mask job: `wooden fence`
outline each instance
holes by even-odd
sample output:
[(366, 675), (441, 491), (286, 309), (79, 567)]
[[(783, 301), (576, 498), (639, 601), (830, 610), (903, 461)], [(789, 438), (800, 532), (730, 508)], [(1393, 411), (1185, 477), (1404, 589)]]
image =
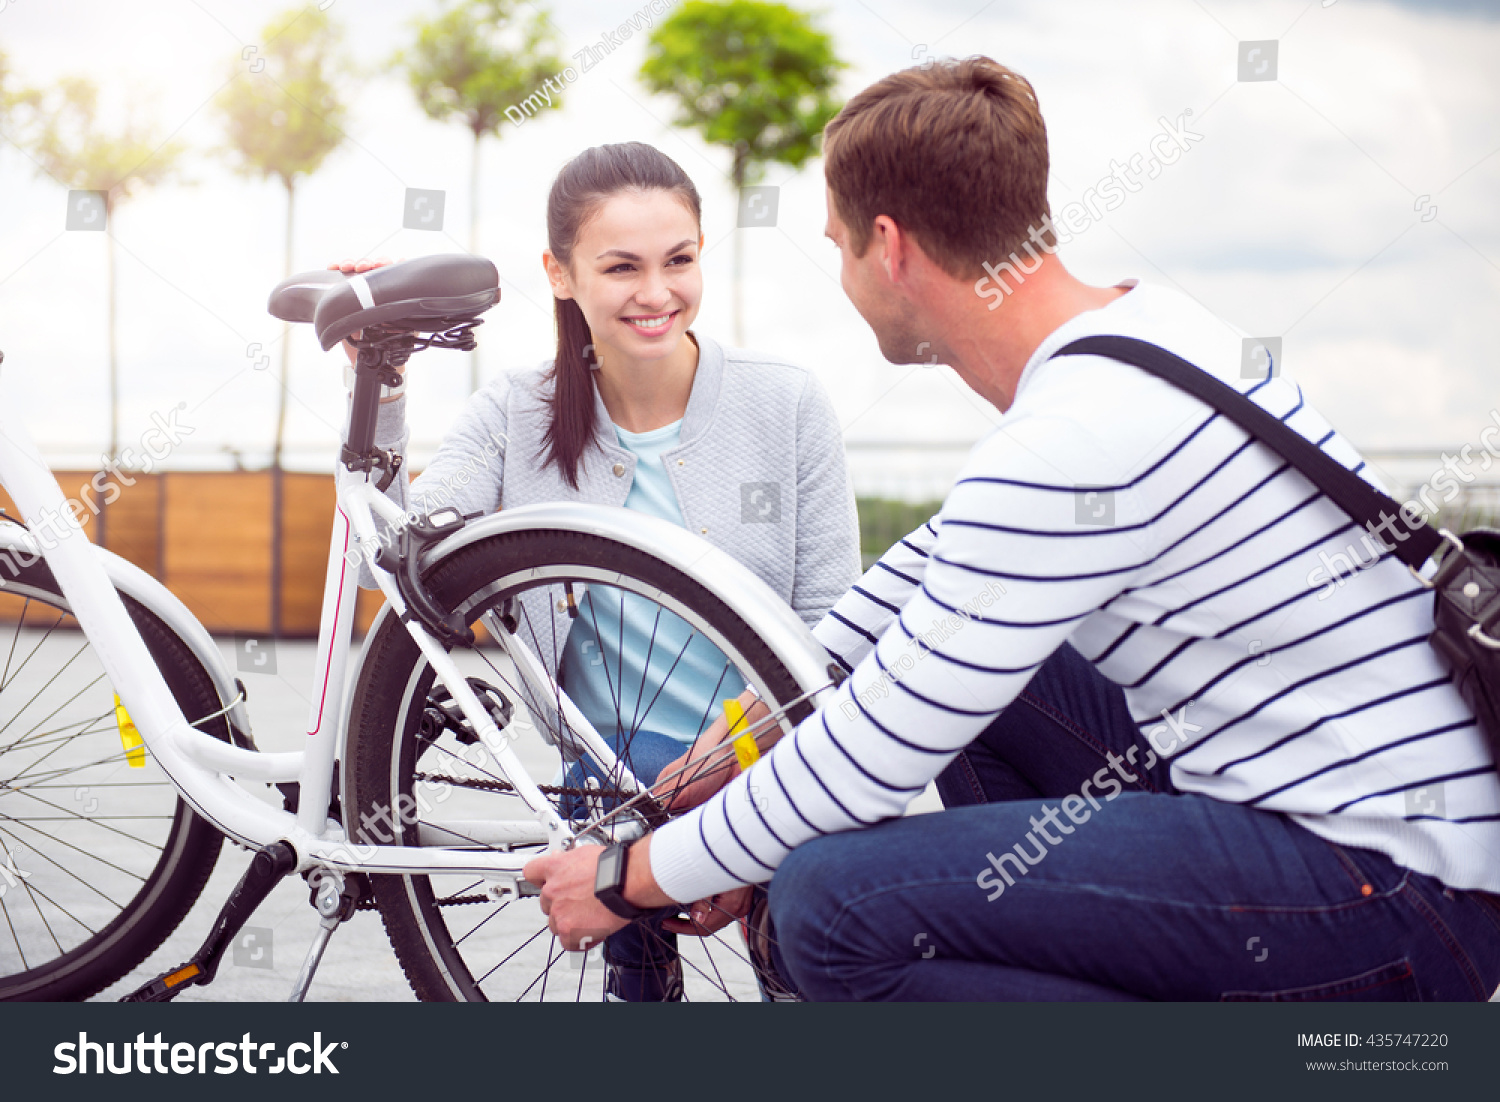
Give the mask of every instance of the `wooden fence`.
[[(333, 475), (265, 471), (125, 473), (98, 478), (103, 494), (90, 486), (95, 471), (55, 471), (63, 492), (84, 505), (79, 517), (88, 536), (154, 576), (176, 594), (212, 633), (263, 633), (286, 638), (317, 635), (335, 494)], [(378, 591), (360, 591), (355, 627), (362, 634), (384, 601)], [(0, 503), (12, 516), (19, 512), (1, 488)], [(275, 554), (279, 529), (281, 554)]]

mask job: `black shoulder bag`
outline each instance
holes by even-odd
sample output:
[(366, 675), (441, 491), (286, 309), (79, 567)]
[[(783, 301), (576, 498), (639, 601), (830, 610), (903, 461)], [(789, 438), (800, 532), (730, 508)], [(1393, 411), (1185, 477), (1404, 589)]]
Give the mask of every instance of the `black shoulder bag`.
[[(1480, 723), (1495, 759), (1500, 762), (1500, 530), (1481, 527), (1457, 536), (1445, 529), (1434, 531), (1419, 517), (1410, 522), (1399, 505), (1239, 392), (1180, 357), (1148, 341), (1113, 335), (1082, 338), (1063, 347), (1055, 356), (1086, 354), (1105, 356), (1138, 367), (1190, 393), (1231, 420), (1288, 461), (1368, 532), (1380, 526), (1393, 533), (1394, 545), (1384, 543), (1435, 594), (1434, 629), (1428, 641), (1451, 668), (1454, 683)], [(1448, 549), (1431, 580), (1420, 577), (1418, 570), (1445, 545)]]

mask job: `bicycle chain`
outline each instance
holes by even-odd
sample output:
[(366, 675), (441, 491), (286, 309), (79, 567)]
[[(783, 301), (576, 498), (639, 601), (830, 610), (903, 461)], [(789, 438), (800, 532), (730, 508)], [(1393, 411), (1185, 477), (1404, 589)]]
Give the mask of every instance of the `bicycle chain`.
[[(454, 777), (420, 772), (413, 774), (413, 781), (423, 781), (434, 784), (446, 784), (489, 791), (515, 793), (514, 786), (505, 781)], [(582, 799), (605, 797), (628, 799), (632, 794), (619, 789), (585, 788), (566, 786), (538, 785), (538, 789), (545, 795), (571, 796)], [(494, 901), (493, 897), (482, 893), (434, 900), (438, 906), (467, 905)], [(376, 910), (378, 906), (372, 895), (361, 896), (356, 905), (356, 910)]]
[[(424, 781), (434, 784), (445, 784), (496, 792), (515, 793), (515, 787), (506, 781), (451, 777), (444, 774), (413, 773), (413, 781)], [(573, 786), (537, 785), (538, 790), (545, 795), (570, 796), (581, 799), (608, 797), (624, 800), (632, 797), (635, 793), (613, 788), (584, 788)]]

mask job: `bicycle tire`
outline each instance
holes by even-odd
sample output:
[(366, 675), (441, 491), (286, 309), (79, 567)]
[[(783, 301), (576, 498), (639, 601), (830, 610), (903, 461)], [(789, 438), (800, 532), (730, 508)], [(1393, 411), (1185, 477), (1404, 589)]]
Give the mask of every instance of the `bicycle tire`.
[[(465, 547), (429, 567), (424, 581), (444, 609), (462, 611), (468, 624), (534, 579), (534, 571), (544, 568), (557, 575), (570, 569), (596, 577), (603, 572), (661, 591), (718, 631), (767, 686), (771, 703), (786, 704), (811, 687), (800, 686), (754, 628), (704, 586), (640, 549), (601, 535), (542, 529), (499, 534)], [(352, 825), (411, 796), (418, 742), (419, 711), (433, 676), (402, 622), (389, 615), (374, 629), (354, 692), (346, 752)], [(425, 1001), (487, 1001), (488, 996), (454, 941), (463, 941), (448, 926), (428, 876), (373, 875), (375, 899), (392, 946), (416, 996)], [(786, 711), (793, 724), (811, 712), (813, 705), (803, 700)], [(404, 844), (415, 844), (411, 825), (405, 828)], [(480, 901), (448, 897), (443, 904)], [(516, 903), (536, 908), (534, 899)]]
[[(160, 854), (137, 890), (109, 921), (80, 943), (63, 950), (29, 879), (12, 884), (12, 901), (32, 890), (31, 901), (59, 952), (54, 958), (0, 977), (0, 1000), (69, 1001), (86, 999), (110, 986), (149, 957), (177, 927), (201, 893), (219, 858), (223, 836), (173, 792), (170, 821), (160, 846)], [(185, 716), (215, 737), (229, 742), (231, 734), (227, 716), (200, 721), (223, 707), (212, 678), (189, 647), (157, 613), (123, 592), (122, 600)], [(47, 633), (68, 632), (87, 643), (44, 559), (19, 568), (14, 579), (6, 579), (1, 591), (50, 608), (58, 614)], [(10, 742), (0, 741), (0, 823), (12, 833), (19, 824), (43, 834), (18, 806), (26, 792), (4, 768), (5, 754), (35, 749), (25, 738)], [(65, 789), (76, 779), (85, 794), (97, 785), (85, 771), (99, 768), (100, 762), (69, 771), (77, 775), (56, 787)], [(78, 872), (64, 868), (57, 857), (48, 855), (46, 867), (83, 882)], [(5, 914), (20, 958), (26, 960), (12, 914)], [(97, 865), (78, 864), (78, 868), (97, 883), (101, 882)], [(4, 708), (5, 692), (20, 676), (0, 680), (0, 709)], [(94, 817), (56, 804), (76, 817), (95, 823)], [(23, 634), (25, 611), (15, 625), (15, 641)], [(63, 841), (57, 851), (65, 853), (83, 848)], [(115, 818), (167, 819), (165, 812), (159, 816), (120, 816)], [(7, 800), (23, 815), (6, 814)], [(102, 728), (62, 739), (65, 743)], [(119, 749), (120, 735), (114, 733), (114, 748)]]

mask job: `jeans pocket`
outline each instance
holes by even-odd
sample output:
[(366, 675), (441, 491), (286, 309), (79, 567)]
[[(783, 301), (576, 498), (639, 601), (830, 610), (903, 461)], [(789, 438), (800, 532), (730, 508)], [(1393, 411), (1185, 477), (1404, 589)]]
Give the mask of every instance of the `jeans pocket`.
[(1322, 984), (1264, 992), (1248, 991), (1230, 991), (1222, 994), (1219, 1001), (1267, 1001), (1290, 1002), (1339, 1001), (1421, 1001), (1421, 994), (1410, 962), (1404, 958), (1357, 975)]

